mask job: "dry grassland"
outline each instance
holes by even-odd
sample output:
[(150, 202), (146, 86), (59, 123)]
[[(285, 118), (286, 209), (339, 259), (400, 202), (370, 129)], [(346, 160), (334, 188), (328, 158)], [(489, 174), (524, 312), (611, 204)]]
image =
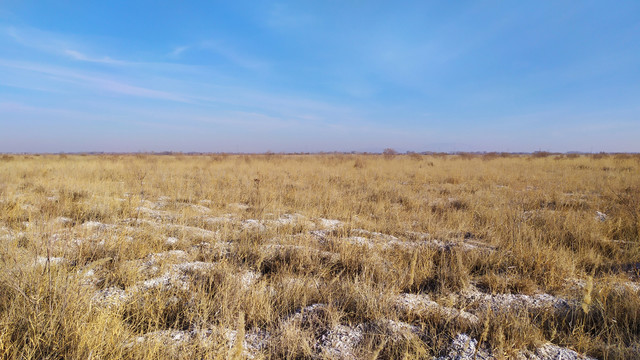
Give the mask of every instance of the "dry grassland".
[(0, 158), (0, 358), (45, 359), (218, 359), (235, 358), (390, 359), (403, 358), (480, 359), (503, 358), (542, 359), (592, 357), (602, 359), (637, 358), (640, 353), (640, 157), (628, 155), (569, 156), (454, 155), (393, 155), (113, 156), (27, 156), (5, 155)]

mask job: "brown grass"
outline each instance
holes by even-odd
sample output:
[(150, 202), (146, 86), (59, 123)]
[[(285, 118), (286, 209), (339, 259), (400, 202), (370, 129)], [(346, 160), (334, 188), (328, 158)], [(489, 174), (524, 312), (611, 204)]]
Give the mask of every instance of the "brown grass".
[[(35, 156), (3, 155), (0, 159), (0, 358), (96, 359), (219, 358), (337, 358), (320, 344), (339, 328), (362, 332), (362, 337), (352, 350), (355, 358), (427, 358), (444, 354), (454, 335), (464, 332), (479, 340), (483, 349), (506, 358), (549, 342), (603, 359), (636, 358), (640, 349), (640, 190), (640, 157), (633, 155), (562, 156), (541, 152), (528, 157), (495, 153), (483, 155), (402, 154), (370, 155), (183, 155)], [(568, 305), (560, 311), (549, 309), (490, 309), (465, 294), (472, 290), (486, 294), (551, 294)], [(402, 310), (396, 305), (399, 294), (427, 296), (443, 307), (474, 313), (479, 321), (470, 323), (438, 311)], [(257, 348), (250, 341), (255, 334), (267, 334)], [(305, 306), (324, 304), (305, 313)], [(596, 219), (596, 211), (606, 214), (606, 219)], [(398, 330), (398, 323), (413, 330)]]

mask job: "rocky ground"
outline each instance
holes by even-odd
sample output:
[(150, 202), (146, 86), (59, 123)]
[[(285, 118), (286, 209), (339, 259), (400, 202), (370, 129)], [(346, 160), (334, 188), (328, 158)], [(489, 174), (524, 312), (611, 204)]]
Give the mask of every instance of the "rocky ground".
[[(500, 250), (467, 234), (455, 239), (441, 239), (426, 233), (387, 234), (358, 228), (346, 230), (343, 221), (323, 218), (309, 218), (299, 214), (266, 214), (260, 219), (248, 218), (242, 214), (249, 206), (244, 204), (228, 204), (229, 213), (213, 216), (206, 202), (177, 206), (168, 199), (161, 198), (154, 202), (148, 201), (136, 209), (136, 217), (113, 223), (90, 221), (78, 225), (68, 218), (60, 217), (53, 220), (51, 227), (56, 229), (48, 237), (53, 254), (37, 256), (31, 266), (46, 267), (74, 265), (95, 307), (119, 308), (150, 291), (188, 293), (198, 287), (211, 272), (230, 270), (225, 265), (226, 259), (240, 249), (229, 234), (250, 232), (261, 239), (257, 244), (263, 262), (288, 254), (304, 254), (327, 264), (338, 263), (342, 257), (337, 243), (377, 251), (386, 251), (429, 248), (441, 251), (457, 251), (489, 254)], [(481, 328), (488, 313), (495, 314), (524, 313), (563, 317), (581, 306), (578, 300), (539, 292), (529, 294), (487, 293), (471, 281), (458, 291), (436, 295), (421, 291), (397, 293), (391, 303), (401, 318), (406, 320), (435, 317), (467, 327)], [(380, 336), (387, 342), (429, 341), (429, 335), (419, 321), (415, 322), (383, 318), (361, 323), (327, 319), (332, 303), (316, 303), (300, 308), (282, 319), (278, 329), (311, 329), (315, 342), (310, 345), (310, 351), (315, 358), (356, 359), (361, 357), (360, 347), (373, 335)], [(172, 349), (197, 341), (223, 341), (231, 349), (240, 348), (245, 358), (266, 357), (272, 344), (280, 334), (256, 326), (245, 331), (211, 324), (194, 322), (186, 328), (156, 330), (137, 334), (122, 346), (129, 347), (152, 341)], [(81, 248), (96, 253), (112, 247), (138, 241), (151, 230), (154, 236), (161, 236), (160, 252), (149, 253), (121, 261), (121, 265), (133, 273), (134, 281), (124, 286), (111, 283), (106, 287), (110, 259), (99, 259), (79, 265), (64, 256)], [(452, 336), (451, 344), (433, 359), (492, 359), (498, 357), (481, 339), (461, 333)], [(574, 351), (551, 343), (542, 343), (536, 347), (512, 352), (518, 359), (587, 359)], [(243, 291), (260, 285), (268, 293), (278, 292), (269, 275), (259, 269), (247, 267), (225, 275), (235, 278), (235, 283)], [(280, 281), (316, 286), (321, 292), (327, 278), (310, 281), (292, 277)], [(640, 287), (636, 282), (619, 283), (618, 290), (637, 296)], [(279, 227), (298, 228), (300, 232), (284, 237), (273, 236)], [(25, 235), (3, 228), (0, 235), (5, 240), (18, 239)], [(567, 279), (568, 287), (581, 291), (586, 285), (584, 280)], [(171, 296), (168, 301), (185, 302), (184, 306), (194, 306), (188, 297)], [(25, 223), (25, 228), (44, 227), (49, 225)], [(606, 215), (598, 212), (597, 221), (606, 221)], [(243, 337), (241, 346), (237, 345), (239, 336)]]

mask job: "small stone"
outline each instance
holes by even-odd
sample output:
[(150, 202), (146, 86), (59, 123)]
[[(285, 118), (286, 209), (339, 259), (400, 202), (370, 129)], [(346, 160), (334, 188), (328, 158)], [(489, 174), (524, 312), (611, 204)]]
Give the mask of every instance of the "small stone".
[(63, 262), (65, 258), (59, 257), (48, 257), (38, 256), (37, 260), (36, 261), (37, 264), (43, 266), (47, 264), (48, 263), (51, 265), (59, 264)]
[(489, 353), (480, 349), (477, 349), (478, 342), (466, 334), (458, 334), (452, 342), (449, 348), (449, 352), (445, 356), (437, 358), (437, 360), (486, 360), (493, 359)]
[(607, 220), (608, 216), (606, 214), (599, 211), (596, 211), (596, 213), (595, 220), (598, 221), (603, 222)]
[(178, 238), (174, 237), (171, 237), (167, 238), (167, 239), (165, 243), (168, 245), (175, 245), (179, 240)]

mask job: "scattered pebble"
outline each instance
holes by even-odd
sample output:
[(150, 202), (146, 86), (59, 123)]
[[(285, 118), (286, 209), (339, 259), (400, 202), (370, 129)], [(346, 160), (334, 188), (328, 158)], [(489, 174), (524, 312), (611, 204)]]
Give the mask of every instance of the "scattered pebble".
[(178, 243), (179, 239), (175, 237), (169, 237), (165, 242), (165, 244), (170, 245), (176, 245), (174, 244)]
[(453, 340), (446, 355), (441, 357), (438, 357), (437, 360), (485, 360), (494, 359), (488, 352), (477, 348), (478, 344), (478, 341), (463, 333), (464, 334), (458, 334)]
[(317, 351), (325, 358), (345, 360), (353, 360), (357, 359), (356, 348), (362, 341), (364, 337), (362, 326), (354, 327), (343, 325), (337, 325), (327, 331), (321, 336), (316, 345)]
[(572, 306), (569, 301), (545, 293), (533, 295), (515, 294), (486, 294), (481, 292), (474, 288), (462, 292), (457, 296), (462, 300), (479, 311), (485, 311), (489, 310), (495, 313), (509, 311), (517, 311), (521, 310), (528, 311), (535, 311), (550, 310), (558, 313), (562, 313), (571, 310)]
[(71, 218), (65, 217), (58, 217), (53, 221), (56, 223), (60, 224), (65, 225), (73, 223), (73, 221)]
[(239, 211), (243, 211), (249, 209), (250, 207), (249, 205), (240, 203), (233, 203), (226, 205), (230, 208)]
[(527, 351), (522, 352), (520, 359), (535, 360), (596, 360), (595, 358), (583, 356), (574, 351), (570, 349), (561, 347), (551, 343), (548, 343), (536, 349), (534, 353)]
[(55, 265), (63, 263), (65, 259), (62, 257), (48, 257), (38, 256), (36, 260), (37, 265), (44, 266), (48, 264), (53, 265)]
[(398, 296), (395, 303), (399, 311), (406, 313), (433, 313), (443, 317), (449, 320), (459, 319), (469, 324), (476, 324), (480, 322), (477, 316), (468, 312), (449, 307), (443, 306), (432, 300), (425, 294), (415, 294), (405, 293)]
[(339, 220), (331, 219), (319, 218), (318, 221), (321, 227), (328, 230), (334, 230), (343, 225), (343, 222)]
[(114, 306), (118, 306), (123, 303), (129, 298), (130, 294), (126, 291), (122, 289), (115, 287), (110, 287), (99, 290), (95, 293), (92, 298), (92, 302), (100, 306), (109, 307)]

